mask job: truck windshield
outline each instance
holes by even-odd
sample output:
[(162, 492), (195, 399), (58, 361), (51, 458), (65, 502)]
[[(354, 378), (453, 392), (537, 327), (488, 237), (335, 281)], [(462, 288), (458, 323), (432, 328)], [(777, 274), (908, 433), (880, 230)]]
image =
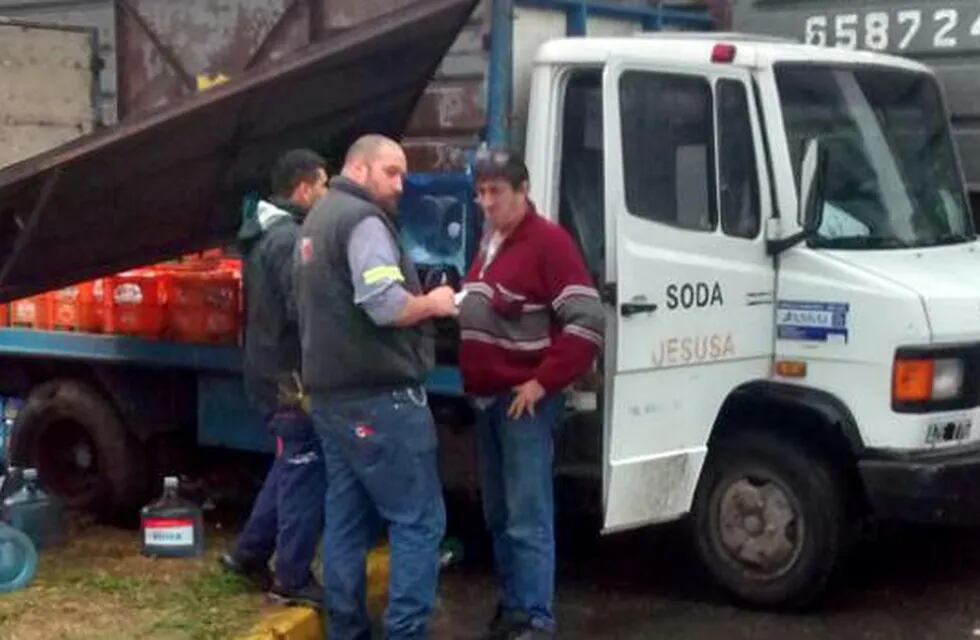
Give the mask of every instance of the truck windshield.
[(833, 67), (811, 64), (781, 64), (775, 71), (788, 141), (797, 183), (806, 140), (817, 137), (828, 151), (823, 223), (810, 246), (845, 249), (874, 249), (932, 246), (970, 241), (975, 235), (936, 82), (927, 74), (880, 67)]

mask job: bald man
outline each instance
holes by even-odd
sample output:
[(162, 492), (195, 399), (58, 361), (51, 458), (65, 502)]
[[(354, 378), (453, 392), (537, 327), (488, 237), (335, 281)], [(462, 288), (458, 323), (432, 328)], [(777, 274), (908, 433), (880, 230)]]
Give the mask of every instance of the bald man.
[(300, 235), (295, 280), (302, 348), (302, 367), (305, 385), (311, 396), (314, 426), (321, 439), (328, 481), (325, 503), (324, 579), (331, 640), (360, 640), (371, 637), (365, 601), (365, 555), (386, 527), (391, 550), (389, 604), (385, 617), (385, 637), (395, 640), (425, 637), (437, 589), (439, 545), (445, 528), (445, 514), (437, 468), (435, 428), (423, 385), (435, 362), (432, 319), (456, 314), (453, 289), (443, 286), (423, 295), (416, 269), (401, 244), (394, 220), (407, 168), (406, 156), (397, 142), (371, 134), (356, 141), (347, 154), (341, 175), (331, 180), (329, 192), (305, 219)]

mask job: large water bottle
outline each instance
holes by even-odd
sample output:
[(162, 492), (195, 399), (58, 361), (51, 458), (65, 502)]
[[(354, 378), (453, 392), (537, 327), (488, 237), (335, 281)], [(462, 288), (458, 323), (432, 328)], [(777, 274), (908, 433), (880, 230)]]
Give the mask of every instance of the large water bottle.
[(204, 551), (204, 533), (202, 511), (195, 503), (180, 498), (178, 494), (179, 482), (176, 477), (169, 476), (164, 479), (164, 492), (161, 498), (143, 508), (141, 514), (142, 554), (151, 557), (199, 557)]
[(21, 531), (0, 521), (0, 594), (21, 589), (27, 586), (35, 576), (38, 558), (36, 549), (30, 538)]
[(45, 493), (39, 486), (37, 470), (33, 468), (23, 470), (23, 485), (4, 500), (4, 518), (9, 524), (25, 533), (31, 540), (37, 549), (42, 549), (62, 543), (65, 539), (62, 503), (58, 499)]

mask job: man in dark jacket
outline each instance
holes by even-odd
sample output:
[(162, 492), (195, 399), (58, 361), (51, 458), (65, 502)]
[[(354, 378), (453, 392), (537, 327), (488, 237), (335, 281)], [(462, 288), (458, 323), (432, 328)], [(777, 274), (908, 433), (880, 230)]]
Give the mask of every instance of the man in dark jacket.
[[(315, 203), (326, 193), (325, 161), (313, 151), (299, 149), (287, 152), (276, 162), (271, 179), (274, 196), (246, 212), (238, 237), (243, 248), (246, 318), (244, 372), (246, 390), (253, 405), (263, 414), (277, 442), (276, 458), (233, 551), (221, 557), (222, 566), (254, 581), (274, 599), (283, 603), (322, 606), (322, 589), (310, 572), (322, 529), (325, 476), (318, 439), (305, 409), (300, 378), (301, 354), (292, 284), (293, 256), (300, 223)], [(267, 565), (274, 551), (276, 555), (275, 578), (271, 576)]]

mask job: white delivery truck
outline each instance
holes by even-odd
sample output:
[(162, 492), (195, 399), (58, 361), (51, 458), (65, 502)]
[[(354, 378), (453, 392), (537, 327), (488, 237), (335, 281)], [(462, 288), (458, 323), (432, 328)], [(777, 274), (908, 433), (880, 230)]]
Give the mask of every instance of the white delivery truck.
[[(601, 433), (602, 502), (607, 533), (689, 516), (700, 553), (717, 582), (746, 604), (799, 607), (819, 595), (858, 524), (870, 517), (923, 522), (970, 523), (980, 516), (980, 447), (976, 425), (980, 400), (980, 255), (940, 88), (930, 70), (919, 63), (878, 53), (838, 50), (722, 33), (678, 33), (615, 38), (574, 38), (550, 41), (540, 48), (533, 69), (527, 118), (526, 152), (535, 202), (575, 234), (608, 304), (608, 336), (594, 408), (576, 417)], [(558, 447), (558, 468), (575, 438), (590, 432), (579, 426)]]

